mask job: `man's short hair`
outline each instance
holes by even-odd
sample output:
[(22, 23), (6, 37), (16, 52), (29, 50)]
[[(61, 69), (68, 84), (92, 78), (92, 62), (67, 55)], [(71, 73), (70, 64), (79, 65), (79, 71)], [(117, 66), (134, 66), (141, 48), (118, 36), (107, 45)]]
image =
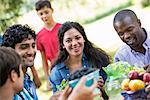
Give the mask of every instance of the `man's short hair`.
[(16, 24), (14, 25), (13, 25), (6, 29), (6, 31), (4, 33), (2, 40), (2, 44), (1, 45), (3, 46), (15, 48), (15, 46), (17, 43), (21, 43), (24, 39), (31, 37), (35, 40), (36, 39), (36, 35), (34, 30), (33, 30), (27, 25)]
[(52, 9), (52, 8), (51, 4), (49, 0), (38, 0), (40, 1), (36, 2), (35, 6), (36, 10), (37, 11), (45, 7), (47, 7)]
[(17, 74), (19, 78), (20, 76), (20, 72), (19, 67), (21, 63), (21, 58), (18, 53), (16, 53), (14, 49), (7, 47), (0, 47), (0, 87), (4, 85), (10, 75), (12, 70), (14, 70)]
[(137, 16), (133, 10), (128, 9), (125, 9), (121, 10), (117, 13), (116, 14), (114, 18), (113, 24), (114, 23), (117, 21), (121, 21), (127, 16), (131, 18), (132, 20), (137, 21), (138, 20)]

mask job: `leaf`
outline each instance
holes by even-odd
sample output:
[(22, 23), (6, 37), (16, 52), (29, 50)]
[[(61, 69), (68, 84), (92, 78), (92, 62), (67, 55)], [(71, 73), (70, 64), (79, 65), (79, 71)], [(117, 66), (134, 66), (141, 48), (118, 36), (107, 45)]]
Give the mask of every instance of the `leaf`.
[(60, 85), (56, 85), (56, 88), (60, 91), (64, 90), (67, 85), (68, 85), (68, 81), (64, 79), (62, 80)]
[(121, 87), (120, 89), (122, 81), (128, 77), (128, 73), (132, 70), (134, 70), (132, 69), (140, 71), (144, 70), (130, 65), (129, 63), (120, 61), (121, 62), (118, 62), (110, 64), (106, 67), (104, 69), (108, 76), (107, 80), (105, 84), (105, 88), (107, 92), (109, 95), (112, 94), (113, 94), (112, 91), (117, 93), (121, 93)]

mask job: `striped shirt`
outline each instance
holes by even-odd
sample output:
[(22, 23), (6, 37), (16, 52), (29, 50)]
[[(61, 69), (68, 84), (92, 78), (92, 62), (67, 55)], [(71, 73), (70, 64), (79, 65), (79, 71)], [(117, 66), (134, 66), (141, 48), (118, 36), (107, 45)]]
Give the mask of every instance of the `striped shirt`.
[(30, 76), (26, 73), (24, 77), (24, 87), (22, 91), (18, 93), (14, 96), (13, 100), (38, 100), (38, 98), (36, 92), (36, 88), (34, 82), (30, 80)]

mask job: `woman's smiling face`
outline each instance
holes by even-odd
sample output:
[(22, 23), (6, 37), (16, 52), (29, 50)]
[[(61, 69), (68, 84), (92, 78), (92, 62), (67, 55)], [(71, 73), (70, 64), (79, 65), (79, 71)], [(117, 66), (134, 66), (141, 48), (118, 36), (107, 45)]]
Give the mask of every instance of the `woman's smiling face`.
[(69, 55), (73, 56), (77, 56), (81, 54), (82, 54), (84, 47), (84, 43), (85, 41), (83, 37), (80, 32), (76, 29), (74, 28), (72, 28), (70, 29), (64, 33), (63, 44), (63, 48), (67, 50), (65, 51), (67, 51)]

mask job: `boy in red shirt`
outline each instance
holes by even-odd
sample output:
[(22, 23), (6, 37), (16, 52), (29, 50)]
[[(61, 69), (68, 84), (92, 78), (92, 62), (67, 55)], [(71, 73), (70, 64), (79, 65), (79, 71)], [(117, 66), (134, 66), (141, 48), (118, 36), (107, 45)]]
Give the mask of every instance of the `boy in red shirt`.
[[(57, 58), (59, 47), (58, 42), (59, 44), (57, 34), (58, 30), (61, 25), (60, 23), (56, 23), (54, 20), (52, 15), (54, 10), (53, 9), (50, 2), (47, 0), (41, 0), (35, 3), (37, 4), (35, 4), (36, 10), (38, 15), (44, 23), (44, 25), (43, 29), (40, 29), (42, 30), (38, 32), (37, 37), (37, 48), (41, 53), (43, 67), (44, 71), (47, 84), (47, 89), (49, 90), (51, 88), (50, 85), (48, 78), (49, 74), (49, 72), (48, 72), (51, 67), (51, 66), (55, 61), (56, 57)], [(50, 61), (51, 65), (49, 67), (48, 65), (48, 61)]]

